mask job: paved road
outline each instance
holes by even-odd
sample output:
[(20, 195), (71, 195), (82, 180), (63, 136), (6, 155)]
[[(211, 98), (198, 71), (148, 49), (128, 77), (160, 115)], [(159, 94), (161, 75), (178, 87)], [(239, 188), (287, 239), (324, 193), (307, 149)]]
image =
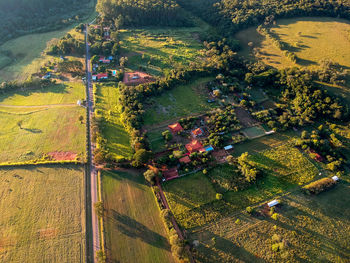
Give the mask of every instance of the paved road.
[[(90, 130), (90, 136), (88, 144), (88, 149), (90, 157), (89, 162), (90, 160), (90, 173), (91, 199), (92, 233), (93, 253), (94, 257), (96, 257), (96, 253), (100, 248), (99, 225), (98, 218), (93, 208), (94, 204), (98, 202), (97, 179), (97, 170), (93, 162), (94, 158), (93, 153), (96, 146), (92, 143), (91, 136), (91, 124), (89, 128)], [(88, 116), (90, 120), (88, 123), (91, 121), (94, 113), (94, 108), (93, 89), (91, 67), (89, 50), (88, 37), (88, 27), (86, 26), (85, 34), (86, 42), (86, 64), (87, 74), (86, 78), (87, 84), (87, 98)], [(96, 258), (92, 262), (97, 262)]]

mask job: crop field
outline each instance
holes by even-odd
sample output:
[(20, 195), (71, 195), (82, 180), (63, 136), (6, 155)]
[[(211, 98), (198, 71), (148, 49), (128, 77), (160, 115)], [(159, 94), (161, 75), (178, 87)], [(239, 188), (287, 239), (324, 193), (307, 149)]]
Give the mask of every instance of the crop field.
[[(278, 36), (280, 40), (286, 43), (291, 47), (291, 51), (295, 53), (300, 60), (298, 63), (303, 66), (317, 66), (320, 61), (324, 59), (330, 59), (346, 67), (350, 67), (350, 55), (348, 48), (350, 44), (350, 40), (348, 36), (350, 28), (350, 23), (346, 20), (331, 18), (317, 18), (309, 17), (305, 18), (282, 19), (277, 21), (277, 25), (272, 27), (272, 32)], [(251, 49), (248, 45), (249, 41), (253, 43), (253, 48), (258, 48), (259, 52), (258, 58), (267, 64), (279, 68), (293, 66), (294, 64), (284, 57), (281, 51), (276, 48), (272, 43), (256, 32), (256, 28), (250, 28), (240, 32), (236, 36), (241, 42), (243, 49), (241, 54), (252, 58)]]
[[(347, 175), (347, 180), (342, 181), (333, 189), (319, 195), (310, 197), (305, 195), (298, 191), (281, 198), (283, 204), (278, 210), (279, 217), (276, 221), (268, 217), (260, 218), (242, 213), (227, 217), (206, 226), (193, 232), (190, 239), (199, 241), (196, 254), (198, 262), (234, 262), (238, 261), (249, 262), (348, 262), (350, 258), (349, 244), (350, 240), (350, 194), (349, 179)], [(279, 244), (279, 252), (272, 251), (273, 244)], [(241, 219), (239, 223), (235, 223), (237, 219)]]
[(58, 151), (65, 152), (71, 152), (83, 157), (85, 149), (85, 125), (79, 121), (79, 116), (85, 116), (85, 109), (77, 106), (71, 107), (58, 107), (24, 108), (0, 107), (0, 140), (0, 163), (7, 162), (18, 162), (39, 159), (45, 154)]
[(209, 104), (207, 101), (207, 96), (205, 93), (205, 84), (213, 79), (209, 77), (207, 78), (201, 78), (194, 81), (186, 85), (179, 86), (169, 91), (164, 92), (161, 96), (155, 98), (151, 103), (146, 110), (144, 117), (144, 121), (145, 125), (151, 125), (176, 118), (183, 117), (198, 113), (203, 113), (214, 108), (216, 104)]
[(104, 120), (104, 126), (102, 130), (103, 136), (107, 141), (107, 144), (109, 149), (109, 153), (113, 154), (117, 159), (123, 158), (130, 159), (132, 156), (132, 149), (130, 145), (130, 139), (129, 135), (125, 129), (120, 118), (120, 109), (118, 105), (118, 99), (119, 93), (118, 88), (113, 86), (101, 85), (96, 85), (95, 90), (96, 110), (97, 116), (102, 116)]
[(13, 92), (9, 92), (0, 95), (0, 108), (2, 104), (3, 105), (24, 106), (39, 106), (57, 104), (72, 104), (76, 105), (77, 101), (85, 98), (85, 87), (83, 83), (71, 82), (59, 84), (54, 84), (44, 89), (39, 89), (27, 90), (23, 91), (21, 90), (17, 90)]
[(174, 262), (171, 253), (164, 224), (161, 219), (155, 198), (150, 187), (146, 184), (142, 175), (122, 172), (108, 172), (106, 171), (102, 173), (102, 182), (103, 200), (106, 211), (105, 223), (106, 235), (106, 248), (108, 260), (112, 262), (140, 262), (159, 263)]
[(0, 262), (85, 262), (85, 212), (84, 189), (84, 170), (76, 166), (67, 166), (44, 166), (0, 169), (0, 190), (1, 194), (0, 205), (1, 214), (0, 221)]
[(202, 43), (195, 38), (198, 33), (199, 28), (179, 28), (177, 29), (137, 29), (123, 30), (121, 33), (122, 44), (121, 42), (122, 55), (128, 57), (127, 67), (131, 70), (139, 70), (144, 71), (152, 75), (161, 76), (165, 74), (178, 65), (187, 65), (199, 57), (199, 50), (203, 48)]

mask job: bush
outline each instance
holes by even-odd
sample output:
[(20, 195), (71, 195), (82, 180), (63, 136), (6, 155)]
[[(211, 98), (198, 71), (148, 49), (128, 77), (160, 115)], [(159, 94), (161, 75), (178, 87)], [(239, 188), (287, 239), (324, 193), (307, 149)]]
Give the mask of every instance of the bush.
[(307, 185), (303, 187), (304, 192), (308, 194), (314, 194), (316, 195), (320, 193), (333, 187), (336, 183), (337, 182), (330, 178), (323, 178), (319, 180), (318, 180)]
[(271, 217), (273, 220), (277, 220), (279, 216), (279, 214), (277, 213), (273, 213), (271, 216)]
[(252, 207), (248, 206), (247, 208), (246, 206), (246, 211), (248, 214), (252, 214), (254, 211), (254, 209)]
[(221, 200), (223, 197), (223, 195), (219, 193), (216, 193), (216, 198), (217, 200)]

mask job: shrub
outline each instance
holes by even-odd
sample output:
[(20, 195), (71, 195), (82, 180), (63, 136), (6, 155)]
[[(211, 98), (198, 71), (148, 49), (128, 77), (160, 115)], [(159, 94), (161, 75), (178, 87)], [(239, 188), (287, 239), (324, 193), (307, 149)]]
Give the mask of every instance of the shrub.
[(248, 206), (247, 208), (246, 206), (246, 212), (250, 214), (254, 212), (252, 211), (254, 211), (252, 207)]
[(279, 214), (277, 213), (273, 213), (271, 216), (271, 217), (273, 220), (277, 220), (279, 216)]
[(235, 221), (235, 225), (236, 223), (237, 225), (241, 223), (240, 219), (238, 219)]
[(319, 180), (318, 180), (307, 185), (303, 187), (303, 190), (308, 194), (316, 194), (316, 195), (320, 193), (333, 187), (336, 183), (333, 179), (329, 178), (323, 178)]
[(217, 200), (221, 200), (223, 197), (223, 195), (219, 193), (216, 193), (216, 198)]

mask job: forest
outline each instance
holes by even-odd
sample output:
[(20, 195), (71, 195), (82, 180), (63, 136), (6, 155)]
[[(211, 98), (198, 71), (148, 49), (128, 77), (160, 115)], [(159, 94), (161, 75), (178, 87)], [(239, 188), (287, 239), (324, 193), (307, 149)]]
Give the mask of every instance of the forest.
[(29, 1), (23, 0), (0, 0), (0, 21), (1, 25), (0, 34), (0, 43), (18, 36), (25, 34), (51, 31), (59, 29), (71, 23), (79, 20), (88, 13), (87, 6), (91, 0), (63, 0), (59, 1), (51, 0), (33, 0)]
[(174, 26), (188, 26), (192, 24), (186, 16), (176, 1), (172, 0), (144, 0), (140, 1), (128, 0), (99, 0), (96, 9), (105, 20), (110, 21), (116, 21), (125, 26), (149, 26), (153, 25)]

